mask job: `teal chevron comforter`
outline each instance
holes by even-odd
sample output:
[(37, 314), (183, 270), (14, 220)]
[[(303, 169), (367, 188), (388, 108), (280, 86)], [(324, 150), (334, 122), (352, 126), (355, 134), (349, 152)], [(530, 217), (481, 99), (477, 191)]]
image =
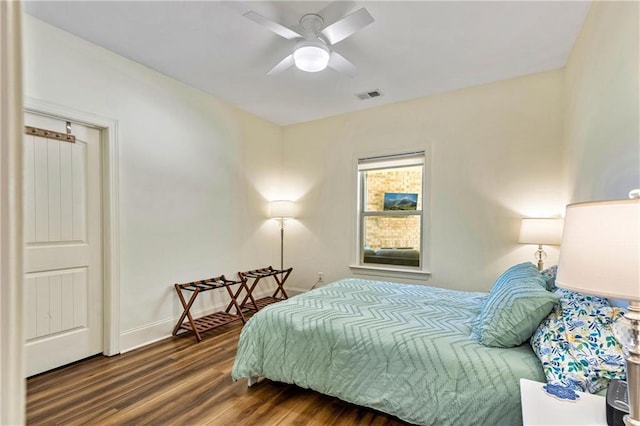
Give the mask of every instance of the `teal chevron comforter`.
[(411, 423), (427, 425), (515, 425), (522, 424), (519, 385), (520, 377), (544, 382), (544, 375), (538, 359), (528, 345), (507, 349), (483, 347), (470, 337), (473, 318), (477, 317), (487, 293), (470, 293), (425, 286), (352, 279), (346, 279), (264, 308), (250, 319), (242, 331), (232, 374), (234, 379), (262, 376), (276, 381), (294, 384), (394, 415)]

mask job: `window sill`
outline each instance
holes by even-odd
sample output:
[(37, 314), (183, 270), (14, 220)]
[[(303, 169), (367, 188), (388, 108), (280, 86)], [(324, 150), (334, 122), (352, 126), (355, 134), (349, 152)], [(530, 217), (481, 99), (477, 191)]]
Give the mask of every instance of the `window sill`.
[(427, 280), (431, 277), (431, 273), (429, 271), (414, 269), (408, 269), (388, 267), (371, 266), (357, 265), (349, 265), (349, 267), (354, 274), (396, 278), (417, 279)]

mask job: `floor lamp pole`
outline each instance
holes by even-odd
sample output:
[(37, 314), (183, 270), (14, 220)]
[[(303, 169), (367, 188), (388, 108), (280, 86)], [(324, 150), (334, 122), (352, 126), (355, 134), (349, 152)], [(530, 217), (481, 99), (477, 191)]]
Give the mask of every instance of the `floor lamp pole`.
[(280, 268), (281, 272), (284, 268), (283, 267), (283, 252), (284, 232), (284, 219), (280, 219), (280, 235), (281, 239), (280, 244)]

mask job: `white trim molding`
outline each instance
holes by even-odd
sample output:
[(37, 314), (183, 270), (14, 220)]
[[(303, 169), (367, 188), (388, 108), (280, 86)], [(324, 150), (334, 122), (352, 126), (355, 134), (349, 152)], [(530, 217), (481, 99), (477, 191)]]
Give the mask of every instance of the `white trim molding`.
[(23, 256), (22, 185), (23, 113), (22, 98), (21, 21), (22, 17), (21, 2), (4, 1), (0, 3), (0, 94), (0, 175), (0, 372), (0, 425), (17, 425), (25, 423), (25, 385), (22, 287), (23, 281)]
[[(121, 336), (121, 343), (122, 353), (128, 352), (167, 338), (172, 337), (172, 331), (181, 315), (176, 316), (124, 331)], [(193, 318), (197, 318), (224, 310), (228, 304), (228, 300), (223, 302), (217, 303), (201, 309), (192, 309), (190, 312)], [(265, 290), (257, 291), (252, 295), (256, 298), (261, 298), (271, 294), (273, 290)], [(178, 336), (189, 332), (181, 331)], [(191, 334), (189, 337), (195, 341), (195, 337)], [(215, 333), (215, 328), (211, 333)]]
[(381, 267), (357, 265), (349, 265), (349, 267), (355, 275), (356, 274), (390, 278), (401, 279), (428, 280), (431, 276), (431, 272), (419, 269), (412, 270), (408, 269), (398, 269), (391, 267)]
[(119, 169), (118, 124), (117, 120), (103, 117), (46, 101), (25, 96), (25, 107), (27, 111), (59, 118), (71, 120), (89, 126), (99, 128), (102, 132), (103, 182), (103, 212), (104, 294), (104, 333), (103, 354), (109, 356), (117, 355), (120, 351), (120, 236), (119, 213)]

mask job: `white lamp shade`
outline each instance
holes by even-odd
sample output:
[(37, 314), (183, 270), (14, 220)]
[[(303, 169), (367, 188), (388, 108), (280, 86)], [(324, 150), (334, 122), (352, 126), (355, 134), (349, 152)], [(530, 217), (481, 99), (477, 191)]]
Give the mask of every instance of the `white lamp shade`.
[(285, 200), (276, 200), (270, 202), (270, 213), (269, 217), (272, 218), (283, 219), (287, 219), (295, 217), (295, 204), (293, 201)]
[(563, 222), (562, 219), (556, 218), (523, 218), (521, 224), (519, 239), (518, 242), (526, 244), (551, 245), (560, 245), (562, 237)]
[(579, 203), (567, 206), (556, 284), (556, 286), (585, 293), (632, 301), (640, 301), (640, 199)]

